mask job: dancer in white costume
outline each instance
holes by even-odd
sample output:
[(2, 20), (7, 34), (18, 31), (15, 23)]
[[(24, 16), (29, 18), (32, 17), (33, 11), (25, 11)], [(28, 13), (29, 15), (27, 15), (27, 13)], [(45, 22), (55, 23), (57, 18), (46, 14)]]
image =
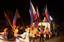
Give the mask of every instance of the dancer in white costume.
[(7, 37), (7, 28), (6, 28), (2, 31), (4, 32), (0, 32), (0, 42), (4, 42), (5, 39), (6, 41)]
[(24, 30), (27, 31), (22, 34), (18, 35), (19, 36), (22, 38), (16, 38), (16, 42), (22, 42), (20, 41), (25, 42), (29, 42), (29, 33), (27, 29)]
[[(44, 35), (45, 39), (46, 37), (46, 33), (45, 33), (47, 28), (48, 28), (48, 32), (52, 33), (51, 32), (50, 28), (51, 30), (50, 25), (50, 23), (48, 22), (43, 22), (42, 25), (45, 26), (44, 31), (45, 34)], [(49, 35), (49, 39), (51, 37), (50, 33)]]
[(2, 35), (0, 35), (0, 42), (3, 42), (4, 39)]

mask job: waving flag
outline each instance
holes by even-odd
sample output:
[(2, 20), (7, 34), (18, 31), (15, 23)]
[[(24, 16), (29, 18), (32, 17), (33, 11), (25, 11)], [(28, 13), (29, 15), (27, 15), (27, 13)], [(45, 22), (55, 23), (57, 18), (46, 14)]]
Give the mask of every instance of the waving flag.
[(13, 19), (13, 28), (16, 28), (16, 13)]
[(36, 14), (39, 19), (39, 14), (38, 7), (36, 7)]
[(16, 23), (17, 25), (16, 20), (20, 18), (20, 16), (18, 10), (16, 8), (16, 12), (13, 19), (13, 28), (16, 28)]
[(11, 27), (12, 27), (12, 26), (11, 22), (9, 18), (5, 12), (4, 10), (4, 14), (6, 19)]
[(54, 19), (48, 14), (47, 6), (46, 4), (45, 14), (46, 20), (46, 21), (50, 22)]
[(30, 19), (30, 24), (34, 23), (33, 22), (33, 18), (31, 10), (29, 8), (30, 17), (31, 21)]
[(16, 23), (17, 13), (17, 9), (13, 19), (13, 29), (17, 28), (16, 27)]
[(30, 17), (32, 17), (31, 20), (34, 21), (37, 19), (36, 11), (31, 1), (30, 2), (30, 7), (29, 11), (30, 13)]
[(53, 19), (50, 15), (50, 19), (52, 22)]
[(47, 8), (47, 4), (46, 7), (45, 12), (45, 16), (47, 20), (48, 21), (49, 21), (49, 17)]
[(40, 23), (40, 18), (39, 14), (38, 7), (36, 7), (36, 16), (37, 14), (36, 26), (38, 26), (39, 21)]

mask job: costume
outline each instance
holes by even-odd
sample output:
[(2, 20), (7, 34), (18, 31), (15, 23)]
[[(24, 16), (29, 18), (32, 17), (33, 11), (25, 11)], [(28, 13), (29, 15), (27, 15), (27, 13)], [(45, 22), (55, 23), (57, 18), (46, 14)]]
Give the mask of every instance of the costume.
[(29, 33), (27, 32), (23, 32), (25, 33), (18, 35), (22, 37), (23, 38), (16, 38), (16, 42), (22, 42), (20, 41), (25, 42), (29, 42)]

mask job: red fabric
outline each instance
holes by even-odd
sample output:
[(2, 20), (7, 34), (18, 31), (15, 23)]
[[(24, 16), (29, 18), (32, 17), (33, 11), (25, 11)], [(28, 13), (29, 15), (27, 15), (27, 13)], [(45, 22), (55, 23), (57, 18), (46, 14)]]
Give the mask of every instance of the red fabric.
[(37, 14), (33, 15), (34, 22), (37, 18)]
[(48, 16), (47, 6), (45, 10), (45, 15), (48, 22), (49, 17)]

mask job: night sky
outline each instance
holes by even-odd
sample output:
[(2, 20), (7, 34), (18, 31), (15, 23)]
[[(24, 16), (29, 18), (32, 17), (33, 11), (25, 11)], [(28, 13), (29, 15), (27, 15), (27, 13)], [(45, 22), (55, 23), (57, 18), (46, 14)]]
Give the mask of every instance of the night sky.
[[(19, 10), (19, 13), (21, 17), (21, 20), (20, 19), (18, 21), (20, 21), (18, 24), (21, 22), (21, 25), (23, 22), (24, 24), (29, 24), (30, 23), (30, 17), (29, 17), (29, 6), (31, 5), (29, 4), (30, 0), (23, 0), (23, 1), (22, 0), (18, 0), (18, 1), (12, 0), (10, 1), (10, 0), (7, 0), (7, 1), (6, 0), (4, 1), (3, 0), (0, 0), (0, 24), (3, 24), (3, 21), (5, 21), (6, 19), (5, 20), (4, 13), (3, 12), (4, 12), (4, 9), (7, 12), (7, 10), (10, 11), (9, 14), (6, 14), (11, 17), (11, 22), (13, 20), (13, 17), (17, 8)], [(64, 12), (63, 13), (64, 5), (63, 5), (64, 4), (63, 1), (60, 0), (60, 1), (58, 0), (57, 2), (56, 0), (32, 0), (32, 2), (35, 8), (36, 8), (36, 6), (38, 6), (41, 18), (43, 19), (43, 15), (42, 14), (44, 11), (43, 10), (46, 4), (47, 4), (47, 7), (48, 7), (48, 11), (50, 15), (53, 17), (54, 20), (56, 23), (64, 23), (64, 18), (63, 17), (64, 16)], [(12, 12), (12, 13), (11, 13)], [(21, 21), (22, 21), (22, 22)]]

